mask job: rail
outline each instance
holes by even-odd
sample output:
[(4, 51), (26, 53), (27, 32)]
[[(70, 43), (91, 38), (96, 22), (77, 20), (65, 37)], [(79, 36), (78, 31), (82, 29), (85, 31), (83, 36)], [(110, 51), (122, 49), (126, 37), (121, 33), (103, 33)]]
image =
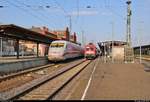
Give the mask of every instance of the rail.
[(70, 70), (76, 66), (80, 65), (82, 63), (86, 61), (84, 60), (80, 61), (77, 62), (62, 68), (60, 70), (56, 71), (52, 72), (54, 73), (48, 74), (40, 78), (34, 80), (19, 87), (13, 89), (9, 91), (0, 93), (0, 99), (3, 100), (8, 100), (13, 99), (20, 96), (21, 95), (22, 95), (27, 92), (32, 90), (45, 83), (50, 80), (51, 80), (64, 73)]
[(32, 72), (38, 71), (45, 68), (54, 66), (56, 64), (50, 64), (42, 66), (38, 67), (35, 67), (30, 69), (26, 69), (26, 70), (14, 73), (7, 75), (1, 76), (0, 78), (0, 82), (3, 81), (16, 77), (22, 75)]

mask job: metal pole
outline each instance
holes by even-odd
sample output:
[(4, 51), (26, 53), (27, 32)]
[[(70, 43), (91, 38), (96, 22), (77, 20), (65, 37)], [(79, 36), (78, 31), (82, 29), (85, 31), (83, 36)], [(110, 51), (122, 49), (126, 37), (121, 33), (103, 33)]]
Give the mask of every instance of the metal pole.
[(22, 58), (24, 55), (24, 50), (23, 45), (21, 51), (22, 49)]
[(130, 8), (131, 4), (131, 0), (129, 0), (126, 2), (127, 6), (127, 25), (126, 23), (127, 28), (126, 37), (126, 41), (127, 45), (125, 47), (125, 63), (128, 62), (134, 63), (132, 62), (134, 62), (134, 58), (133, 49), (131, 46), (132, 45), (131, 42), (131, 6)]
[(140, 63), (142, 63), (141, 54), (141, 42), (140, 45)]
[(139, 39), (140, 51), (140, 63), (142, 63), (142, 53), (141, 48), (141, 44), (142, 40), (141, 42), (142, 36), (141, 37), (142, 34), (141, 29), (142, 29), (141, 25), (143, 22), (141, 20), (139, 30)]
[(131, 0), (129, 0), (126, 2), (128, 6), (127, 9), (127, 34), (126, 41), (128, 46), (131, 47), (131, 7), (130, 9)]
[(1, 53), (1, 58), (3, 54), (2, 50), (3, 46), (2, 36), (1, 38), (1, 51), (0, 49)]
[[(71, 15), (69, 15), (69, 19), (70, 25), (69, 23), (70, 29), (70, 35), (72, 31), (72, 20)], [(70, 37), (69, 36), (69, 38), (70, 38)]]
[(82, 46), (84, 46), (84, 31), (82, 31)]
[(106, 63), (106, 45), (105, 47), (106, 44), (104, 42), (104, 63)]
[(109, 56), (111, 59), (110, 55), (111, 57), (111, 42), (109, 42)]
[(19, 39), (17, 39), (17, 46), (16, 44), (17, 48), (17, 59), (19, 59)]
[(39, 43), (37, 43), (37, 57), (39, 57)]
[(114, 22), (112, 22), (112, 63), (114, 63), (113, 51), (114, 45)]

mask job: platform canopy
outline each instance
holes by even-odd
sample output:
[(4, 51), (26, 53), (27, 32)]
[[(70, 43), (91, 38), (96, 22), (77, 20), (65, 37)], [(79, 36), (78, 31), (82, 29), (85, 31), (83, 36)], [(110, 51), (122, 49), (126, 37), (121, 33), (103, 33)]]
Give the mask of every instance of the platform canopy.
[(99, 42), (97, 43), (103, 55), (105, 51), (106, 52), (110, 54), (110, 53), (112, 50), (112, 45), (114, 47), (115, 46), (119, 46), (117, 47), (126, 45), (126, 42), (120, 41), (106, 41), (104, 42)]
[[(144, 48), (150, 48), (150, 45), (142, 45), (141, 47)], [(137, 46), (132, 48), (136, 49), (139, 49), (140, 47), (141, 46)]]
[(126, 42), (120, 41), (107, 41), (103, 42), (98, 42), (98, 45), (101, 46), (112, 46), (112, 42), (113, 44), (113, 46), (121, 46), (126, 45)]
[(57, 36), (53, 34), (45, 35), (42, 34), (28, 29), (18, 26), (11, 24), (7, 25), (0, 25), (0, 37), (6, 37), (20, 40), (24, 40), (33, 41), (39, 43), (50, 44), (53, 40), (57, 40)]

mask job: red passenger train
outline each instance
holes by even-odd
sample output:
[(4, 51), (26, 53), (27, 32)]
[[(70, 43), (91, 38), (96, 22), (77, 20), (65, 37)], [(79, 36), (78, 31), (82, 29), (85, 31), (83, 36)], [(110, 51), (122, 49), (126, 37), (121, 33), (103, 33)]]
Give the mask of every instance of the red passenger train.
[(84, 52), (85, 50), (84, 55), (87, 60), (88, 59), (92, 59), (96, 58), (98, 53), (97, 54), (97, 49), (95, 45), (92, 43), (87, 44), (85, 47), (85, 48)]

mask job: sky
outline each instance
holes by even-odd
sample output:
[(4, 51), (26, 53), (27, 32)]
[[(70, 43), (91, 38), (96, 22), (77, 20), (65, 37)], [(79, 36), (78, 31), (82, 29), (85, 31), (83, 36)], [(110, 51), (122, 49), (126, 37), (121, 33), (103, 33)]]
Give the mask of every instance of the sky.
[[(39, 26), (37, 27), (45, 26), (49, 28), (51, 30), (64, 30), (67, 26), (70, 27), (70, 17), (71, 19), (71, 32), (76, 32), (78, 41), (82, 43), (94, 42), (94, 43), (106, 41), (114, 39), (114, 40), (125, 41), (126, 37), (126, 26), (127, 6), (126, 1), (128, 0), (0, 0), (0, 24), (13, 24), (27, 28), (31, 28), (33, 26)], [(150, 6), (150, 0), (132, 0), (131, 8), (132, 12), (131, 21), (131, 28), (132, 46), (137, 46), (140, 44), (145, 45), (150, 44), (150, 39), (149, 41), (150, 35), (150, 9), (149, 4)], [(112, 34), (114, 35), (112, 39)]]

